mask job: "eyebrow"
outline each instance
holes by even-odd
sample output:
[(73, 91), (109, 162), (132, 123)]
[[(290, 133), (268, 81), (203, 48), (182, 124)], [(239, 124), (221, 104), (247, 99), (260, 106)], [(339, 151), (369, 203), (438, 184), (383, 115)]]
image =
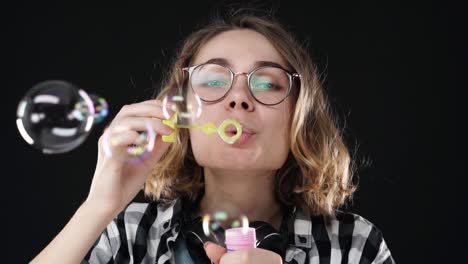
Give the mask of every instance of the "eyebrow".
[[(270, 66), (279, 67), (283, 69), (288, 69), (288, 67), (286, 67), (278, 63), (271, 61), (256, 61), (254, 64), (254, 68), (256, 68), (264, 66)], [(212, 63), (217, 64), (228, 67), (232, 68), (232, 65), (227, 59), (223, 58), (212, 58), (205, 62), (206, 63)]]

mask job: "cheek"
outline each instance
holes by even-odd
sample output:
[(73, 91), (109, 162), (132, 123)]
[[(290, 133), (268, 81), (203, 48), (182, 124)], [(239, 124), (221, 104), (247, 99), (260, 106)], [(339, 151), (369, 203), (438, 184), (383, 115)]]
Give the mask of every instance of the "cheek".
[(194, 157), (197, 163), (201, 166), (207, 166), (207, 161), (212, 160), (211, 156), (216, 147), (214, 142), (213, 135), (206, 135), (201, 131), (196, 129), (192, 129), (189, 131), (190, 137), (190, 143)]
[(264, 143), (269, 149), (273, 150), (279, 154), (282, 153), (286, 152), (286, 154), (289, 150), (289, 145), (290, 140), (289, 135), (289, 131), (288, 124), (278, 123), (280, 124), (276, 124), (269, 129), (271, 129), (263, 140), (268, 141)]
[(282, 105), (282, 107), (278, 109), (277, 110), (274, 116), (270, 116), (268, 120), (271, 120), (272, 126), (271, 126), (274, 131), (272, 132), (273, 136), (277, 137), (277, 140), (280, 141), (284, 140), (288, 142), (289, 142), (290, 121), (292, 117), (291, 116), (290, 103), (291, 102), (287, 101)]
[(290, 111), (286, 111), (289, 109), (286, 108), (278, 114), (275, 120), (275, 124), (272, 125), (269, 135), (265, 138), (269, 138), (269, 146), (272, 151), (277, 151), (278, 159), (285, 160), (289, 152), (290, 146)]

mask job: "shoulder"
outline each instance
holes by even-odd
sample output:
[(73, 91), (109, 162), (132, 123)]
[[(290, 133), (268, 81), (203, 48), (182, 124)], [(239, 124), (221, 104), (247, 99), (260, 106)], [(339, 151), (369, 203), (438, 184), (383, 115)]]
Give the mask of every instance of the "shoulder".
[(348, 231), (341, 234), (367, 237), (373, 232), (377, 233), (381, 235), (381, 232), (374, 223), (360, 215), (355, 213), (339, 211), (336, 211), (334, 215), (326, 217), (330, 221), (332, 225), (336, 225), (342, 231)]
[(143, 235), (144, 239), (156, 239), (168, 230), (174, 215), (173, 211), (176, 200), (169, 202), (162, 202), (158, 201), (145, 203), (139, 202), (132, 202), (113, 219), (108, 225), (103, 234), (107, 236), (113, 244), (120, 246), (120, 244), (129, 241), (133, 243), (138, 240)]
[(347, 247), (349, 260), (362, 261), (366, 260), (373, 263), (394, 263), (393, 259), (382, 232), (374, 223), (360, 215), (348, 212), (337, 211), (333, 217), (337, 226), (335, 234), (338, 236), (338, 240), (343, 241), (342, 245)]
[(142, 228), (159, 227), (172, 219), (174, 215), (174, 208), (177, 202), (177, 199), (172, 201), (164, 201), (144, 202), (146, 203), (138, 202), (132, 202), (121, 212), (114, 218), (113, 222), (119, 226), (132, 227), (134, 224)]
[(294, 221), (295, 233), (309, 234), (308, 233), (314, 234), (314, 229), (323, 229), (328, 234), (338, 235), (342, 237), (345, 236), (359, 236), (359, 235), (367, 237), (372, 230), (380, 234), (381, 232), (371, 221), (357, 214), (349, 212), (337, 211), (332, 215), (325, 216), (323, 215), (312, 215), (300, 209), (298, 209), (295, 213)]
[(154, 263), (156, 259), (159, 247), (159, 243), (161, 239), (173, 227), (174, 212), (177, 204), (177, 200), (166, 202), (152, 202), (146, 203), (136, 202), (132, 202), (111, 221), (90, 250), (82, 263), (106, 263), (112, 260), (116, 263), (126, 263), (132, 257), (136, 262)]
[(345, 260), (346, 263), (357, 263), (364, 261), (379, 263), (394, 263), (392, 258), (381, 231), (377, 226), (367, 219), (357, 214), (348, 212), (338, 211), (333, 215), (329, 216), (319, 216), (311, 215), (300, 210), (297, 211), (294, 221), (294, 240), (295, 246), (305, 249), (308, 253), (309, 259), (326, 260)]

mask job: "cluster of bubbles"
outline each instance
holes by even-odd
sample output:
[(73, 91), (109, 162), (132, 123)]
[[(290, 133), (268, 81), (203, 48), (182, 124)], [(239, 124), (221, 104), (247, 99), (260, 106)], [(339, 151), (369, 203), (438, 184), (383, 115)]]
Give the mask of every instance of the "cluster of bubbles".
[[(93, 126), (103, 121), (107, 116), (109, 107), (105, 99), (94, 94), (90, 94), (73, 84), (62, 80), (48, 80), (39, 83), (32, 87), (21, 100), (18, 106), (16, 123), (20, 134), (27, 143), (39, 149), (44, 153), (49, 154), (65, 153), (74, 149), (83, 143), (90, 133)], [(165, 124), (173, 128), (197, 128), (209, 135), (215, 133), (228, 144), (232, 144), (240, 137), (242, 129), (237, 121), (228, 119), (223, 121), (218, 127), (210, 122), (201, 123), (202, 105), (201, 99), (195, 93), (189, 93), (181, 87), (174, 87), (163, 97), (162, 104)], [(134, 131), (133, 138), (121, 141), (116, 135), (111, 138), (107, 133), (103, 146), (104, 153), (109, 157), (118, 157), (129, 163), (138, 163), (144, 161), (154, 149), (157, 134), (148, 122), (140, 131)], [(171, 136), (163, 135), (162, 140), (166, 142), (176, 142), (178, 133), (174, 132)], [(229, 127), (235, 126), (237, 133), (233, 136), (226, 133)], [(127, 146), (126, 151), (120, 151), (120, 148), (112, 148), (113, 144)], [(118, 153), (111, 150), (119, 149)]]
[[(192, 104), (192, 100), (188, 100), (182, 88), (172, 88), (162, 100), (162, 107), (164, 118), (168, 120), (173, 118), (175, 113), (177, 114), (174, 124), (174, 128), (193, 124), (197, 118), (201, 116), (201, 100), (196, 96), (195, 96)], [(104, 140), (104, 151), (107, 156), (116, 156), (121, 159), (126, 163), (135, 164), (143, 162), (149, 155), (154, 150), (157, 134), (152, 127), (150, 123), (145, 123), (144, 129), (138, 131), (138, 135), (134, 137), (132, 143), (128, 145), (125, 153), (112, 153), (112, 145), (120, 143), (114, 138), (108, 138)], [(177, 132), (175, 132), (170, 136), (174, 139), (166, 142), (173, 142), (177, 141)], [(162, 136), (164, 142), (166, 137), (167, 136)]]
[[(16, 121), (18, 129), (23, 139), (29, 144), (47, 154), (56, 154), (68, 152), (78, 147), (86, 140), (94, 125), (103, 122), (108, 114), (109, 107), (105, 99), (97, 95), (88, 93), (74, 84), (61, 80), (47, 80), (34, 85), (24, 96), (18, 104)], [(188, 102), (182, 88), (174, 88), (163, 98), (163, 111), (165, 119), (169, 119), (177, 112), (176, 126), (192, 124), (201, 114), (201, 100), (196, 96)], [(125, 162), (134, 163), (143, 161), (154, 148), (155, 139), (157, 135), (149, 122), (142, 131), (138, 131), (139, 135), (132, 143), (128, 145), (126, 153), (122, 156)], [(117, 140), (114, 138), (107, 138), (103, 145), (104, 152), (108, 157), (118, 155), (112, 152), (111, 144)]]
[[(37, 84), (28, 91), (18, 104), (16, 121), (19, 132), (26, 142), (47, 154), (65, 153), (76, 148), (84, 142), (95, 125), (104, 121), (108, 114), (109, 107), (105, 99), (95, 94), (89, 94), (75, 85), (61, 80), (48, 80)], [(221, 245), (225, 245), (226, 231), (234, 229), (242, 230), (242, 234), (247, 234), (249, 227), (249, 222), (246, 216), (233, 206), (224, 205), (218, 209), (202, 216), (202, 225), (205, 236), (210, 237)], [(163, 98), (163, 116), (168, 120), (173, 118), (175, 113), (177, 114), (175, 125), (182, 128), (197, 125), (202, 111), (200, 98), (195, 95), (188, 100), (182, 89), (175, 88)], [(125, 162), (135, 163), (143, 161), (153, 149), (157, 134), (148, 122), (143, 131), (138, 131), (138, 136), (127, 148), (124, 157)], [(104, 141), (103, 149), (106, 155), (110, 157), (117, 154), (111, 151), (111, 145), (115, 138), (109, 138)]]
[(52, 154), (68, 152), (74, 149), (84, 142), (94, 125), (103, 121), (108, 114), (108, 105), (105, 99), (95, 94), (89, 94), (71, 83), (59, 80), (48, 80), (34, 85), (24, 96), (18, 104), (16, 124), (21, 135), (26, 142), (47, 154)]

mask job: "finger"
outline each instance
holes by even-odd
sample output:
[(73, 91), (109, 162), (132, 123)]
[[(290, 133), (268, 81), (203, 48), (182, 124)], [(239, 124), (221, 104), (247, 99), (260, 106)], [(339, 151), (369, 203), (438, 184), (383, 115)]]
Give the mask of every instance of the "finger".
[(226, 249), (214, 243), (210, 242), (206, 242), (204, 245), (204, 248), (206, 253), (208, 257), (213, 263), (218, 264), (222, 256), (226, 253)]
[(173, 116), (173, 115), (176, 111), (177, 113), (178, 107), (175, 103), (164, 101), (162, 102), (158, 100), (149, 100), (151, 101), (146, 101), (142, 103), (152, 105), (158, 107), (160, 107), (161, 108), (164, 119), (168, 119)]
[(104, 155), (108, 158), (113, 157), (120, 157), (124, 156), (128, 154), (128, 146), (134, 144), (136, 145), (138, 141), (139, 143), (140, 134), (135, 131), (128, 130), (124, 131), (111, 133), (107, 131), (103, 134), (102, 138), (100, 141), (100, 149)]
[(161, 106), (165, 104), (172, 104), (172, 102), (168, 102), (163, 100), (154, 99), (150, 99), (150, 100), (143, 101), (142, 103), (147, 103)]
[(120, 132), (129, 130), (138, 131), (142, 131), (140, 132), (151, 130), (159, 134), (169, 135), (175, 131), (165, 124), (159, 119), (155, 118), (139, 117), (123, 117), (117, 121), (109, 128), (112, 133), (116, 132)]
[(107, 143), (113, 148), (126, 147), (132, 144), (138, 145), (142, 143), (141, 134), (135, 131), (129, 130), (125, 130), (127, 131), (116, 132), (109, 135), (108, 141)]
[(153, 117), (161, 119), (166, 119), (173, 114), (169, 105), (164, 107), (161, 103), (151, 102), (144, 101), (146, 102), (137, 103), (123, 106), (119, 112), (115, 117), (118, 118), (128, 116), (149, 117)]

